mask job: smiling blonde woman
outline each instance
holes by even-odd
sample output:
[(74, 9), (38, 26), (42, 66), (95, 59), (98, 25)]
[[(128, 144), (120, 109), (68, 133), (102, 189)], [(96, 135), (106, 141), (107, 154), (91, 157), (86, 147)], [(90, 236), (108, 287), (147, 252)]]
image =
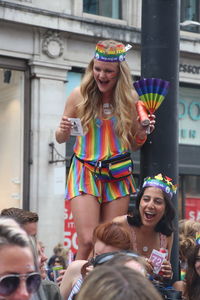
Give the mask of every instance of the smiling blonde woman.
[[(135, 104), (139, 97), (133, 87), (130, 70), (126, 61), (127, 47), (121, 42), (110, 40), (105, 40), (97, 43), (94, 56), (88, 66), (80, 86), (74, 89), (67, 100), (63, 114), (58, 128), (56, 131), (56, 140), (60, 143), (64, 143), (68, 141), (74, 124), (71, 118), (79, 118), (83, 128), (83, 134), (76, 137), (74, 148), (74, 155), (72, 160), (67, 182), (66, 199), (71, 201), (71, 206), (78, 238), (78, 248), (77, 259), (87, 259), (92, 247), (92, 233), (95, 227), (100, 223), (110, 221), (115, 217), (126, 213), (128, 209), (129, 199), (131, 190), (135, 191), (132, 177), (133, 167), (130, 151), (139, 149), (145, 142), (147, 137), (146, 132), (146, 127), (141, 126), (138, 117)], [(152, 115), (150, 127), (153, 132), (155, 121)]]

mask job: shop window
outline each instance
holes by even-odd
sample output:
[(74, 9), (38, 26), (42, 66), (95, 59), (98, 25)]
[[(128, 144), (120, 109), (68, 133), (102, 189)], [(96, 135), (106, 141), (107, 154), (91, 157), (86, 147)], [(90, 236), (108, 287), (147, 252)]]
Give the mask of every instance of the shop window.
[(31, 120), (30, 115), (31, 100), (30, 95), (30, 74), (28, 65), (24, 60), (0, 56), (0, 137), (1, 141), (0, 152), (1, 161), (0, 174), (0, 210), (7, 207), (21, 207), (27, 210), (29, 209), (29, 197), (30, 175), (30, 166), (31, 162), (30, 149), (30, 124)]
[(83, 0), (83, 12), (89, 13), (92, 14), (99, 15), (103, 16), (117, 19), (121, 19), (122, 18), (121, 9), (121, 0)]
[(184, 210), (183, 218), (190, 219), (198, 221), (200, 221), (200, 176), (190, 175), (183, 175), (180, 182), (181, 183), (181, 187), (182, 201), (182, 206)]
[[(188, 20), (199, 22), (200, 20), (200, 5), (199, 0), (182, 0), (181, 3), (181, 22)], [(198, 25), (189, 25), (185, 26), (182, 28), (180, 29), (184, 30), (196, 32), (200, 32), (200, 24)]]
[(23, 171), (23, 145), (24, 139), (23, 132), (24, 120), (23, 116), (24, 94), (24, 72), (8, 69), (0, 68), (0, 137), (1, 141), (0, 154), (1, 158), (0, 179), (0, 189), (1, 209), (7, 207), (19, 207), (22, 205)]
[[(179, 109), (179, 144), (192, 145), (200, 146), (200, 143), (199, 127), (200, 121), (200, 107), (199, 88), (197, 87), (193, 88), (187, 87), (180, 87), (179, 92), (179, 103), (178, 101)], [(181, 65), (180, 72), (184, 69), (181, 67), (186, 66), (188, 65)], [(195, 68), (195, 66), (188, 66), (190, 69)]]

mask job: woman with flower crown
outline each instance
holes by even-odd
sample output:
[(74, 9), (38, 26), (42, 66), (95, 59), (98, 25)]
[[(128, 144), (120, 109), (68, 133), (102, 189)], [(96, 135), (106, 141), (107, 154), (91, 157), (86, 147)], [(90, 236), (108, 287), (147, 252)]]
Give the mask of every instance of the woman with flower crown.
[[(175, 217), (175, 210), (173, 206), (172, 199), (173, 195), (176, 191), (176, 186), (172, 185), (171, 179), (161, 174), (159, 174), (153, 177), (146, 177), (143, 183), (142, 188), (137, 197), (132, 216), (125, 215), (114, 218), (114, 222), (123, 223), (131, 232), (133, 239), (133, 248), (139, 254), (149, 259), (153, 250), (153, 249), (167, 253), (166, 254), (166, 259), (163, 263), (160, 272), (163, 278), (168, 279), (172, 278), (172, 270), (170, 262), (171, 251), (172, 247), (174, 226), (173, 221)], [(149, 260), (151, 264), (153, 263)]]
[[(92, 247), (92, 234), (95, 227), (101, 222), (110, 221), (115, 217), (126, 213), (128, 208), (130, 191), (134, 189), (131, 173), (132, 173), (132, 163), (129, 150), (135, 151), (140, 148), (146, 140), (146, 131), (147, 127), (143, 126), (139, 122), (135, 104), (138, 99), (138, 95), (133, 88), (130, 71), (126, 62), (125, 58), (128, 47), (119, 42), (111, 40), (105, 40), (97, 43), (94, 57), (89, 64), (80, 86), (74, 89), (67, 100), (62, 118), (59, 127), (56, 131), (56, 139), (58, 143), (64, 143), (69, 139), (74, 122), (70, 118), (79, 118), (83, 129), (83, 135), (77, 136), (74, 148), (74, 153), (67, 181), (66, 199), (71, 200), (71, 207), (78, 238), (78, 248), (77, 259), (87, 259)], [(155, 122), (153, 115), (150, 122), (150, 131), (153, 131)]]

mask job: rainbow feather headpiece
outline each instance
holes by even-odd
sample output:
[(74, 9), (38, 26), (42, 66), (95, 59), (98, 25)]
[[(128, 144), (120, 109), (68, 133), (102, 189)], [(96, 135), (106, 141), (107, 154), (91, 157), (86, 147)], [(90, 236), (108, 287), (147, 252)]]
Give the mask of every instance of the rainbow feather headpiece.
[(121, 62), (125, 60), (125, 57), (126, 53), (132, 46), (128, 44), (126, 47), (124, 44), (120, 43), (119, 44), (115, 46), (111, 46), (108, 48), (103, 45), (104, 44), (98, 43), (97, 43), (94, 57), (95, 59), (106, 62)]
[(161, 175), (163, 174), (159, 174), (153, 177), (148, 177), (144, 179), (143, 188), (146, 187), (154, 187), (159, 188), (165, 192), (169, 197), (171, 199), (174, 194), (176, 193), (177, 187), (177, 186), (172, 184), (172, 179), (166, 176)]

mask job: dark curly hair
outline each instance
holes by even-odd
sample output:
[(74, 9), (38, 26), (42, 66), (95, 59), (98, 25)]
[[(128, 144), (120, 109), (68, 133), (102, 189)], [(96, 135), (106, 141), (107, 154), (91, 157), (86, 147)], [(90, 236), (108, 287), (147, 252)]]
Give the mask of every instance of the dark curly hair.
[[(172, 203), (172, 200), (162, 191), (166, 206), (165, 213), (161, 219), (157, 224), (155, 227), (155, 231), (163, 234), (167, 236), (169, 236), (174, 232), (175, 228), (174, 226), (175, 210)], [(147, 187), (144, 188), (143, 187), (136, 198), (136, 201), (135, 206), (133, 210), (132, 216), (128, 216), (127, 218), (128, 224), (133, 226), (140, 227), (142, 224), (142, 222), (139, 210), (140, 202), (145, 190)]]

